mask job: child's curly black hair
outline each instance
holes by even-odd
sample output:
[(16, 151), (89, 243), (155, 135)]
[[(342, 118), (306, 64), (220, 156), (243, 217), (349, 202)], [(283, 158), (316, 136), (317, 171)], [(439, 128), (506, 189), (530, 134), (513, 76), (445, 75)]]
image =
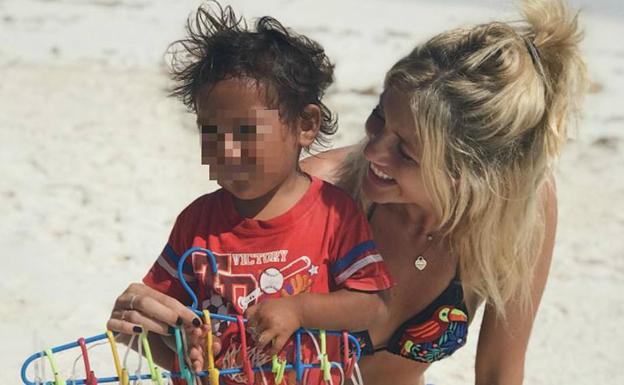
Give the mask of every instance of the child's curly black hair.
[(310, 104), (318, 105), (321, 112), (320, 132), (315, 142), (324, 146), (327, 142), (327, 136), (334, 134), (337, 128), (337, 121), (333, 113), (321, 100), (326, 89), (333, 81), (333, 66), (320, 45), (311, 39), (288, 30), (276, 19), (266, 16), (256, 20), (255, 31), (249, 30), (245, 19), (237, 17), (230, 6), (223, 8), (217, 1), (211, 1), (198, 8), (194, 16), (189, 17), (186, 27), (188, 36), (171, 44), (168, 51), (171, 55), (171, 75), (175, 83), (170, 95), (179, 98), (191, 112), (196, 112), (196, 97), (201, 87), (207, 84), (213, 85), (222, 80), (234, 77), (247, 77), (255, 80), (266, 86), (269, 105), (279, 110), (280, 116), (290, 123), (298, 117), (307, 118), (303, 107)]

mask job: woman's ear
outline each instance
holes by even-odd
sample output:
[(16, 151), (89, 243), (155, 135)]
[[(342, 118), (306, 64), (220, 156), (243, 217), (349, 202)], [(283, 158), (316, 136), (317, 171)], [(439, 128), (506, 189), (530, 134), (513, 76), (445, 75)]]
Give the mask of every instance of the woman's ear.
[(308, 148), (315, 140), (319, 132), (321, 124), (321, 112), (319, 106), (312, 104), (308, 104), (303, 110), (300, 117), (297, 119), (299, 145), (304, 148)]

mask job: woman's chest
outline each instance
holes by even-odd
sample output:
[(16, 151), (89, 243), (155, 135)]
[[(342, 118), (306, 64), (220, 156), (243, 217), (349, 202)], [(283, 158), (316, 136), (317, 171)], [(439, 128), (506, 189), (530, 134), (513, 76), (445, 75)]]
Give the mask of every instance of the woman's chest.
[[(453, 257), (443, 243), (439, 242), (423, 251), (423, 245), (418, 245), (406, 232), (398, 227), (378, 222), (372, 224), (373, 235), (379, 251), (383, 257), (387, 267), (396, 284), (387, 293), (387, 299), (391, 317), (385, 322), (381, 322), (368, 329), (374, 346), (384, 346), (396, 330), (407, 320), (417, 315), (434, 302), (449, 285), (456, 273), (457, 259)], [(421, 257), (426, 261), (426, 265), (422, 270), (417, 267), (415, 262)]]

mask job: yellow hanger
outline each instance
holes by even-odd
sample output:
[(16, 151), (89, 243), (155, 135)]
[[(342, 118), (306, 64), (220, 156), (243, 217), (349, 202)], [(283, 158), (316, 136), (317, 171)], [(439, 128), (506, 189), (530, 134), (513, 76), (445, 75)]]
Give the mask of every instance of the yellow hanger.
[(120, 384), (123, 385), (129, 385), (129, 377), (128, 372), (126, 368), (123, 368), (122, 371), (120, 379)]
[(323, 377), (324, 381), (329, 382), (331, 379), (331, 365), (329, 361), (327, 353), (326, 340), (326, 330), (319, 330), (319, 336), (321, 347), (320, 364), (320, 368), (323, 372)]
[(140, 336), (143, 347), (150, 372), (152, 382), (158, 385), (163, 385), (162, 376), (158, 367), (154, 363), (149, 343), (148, 338), (148, 333), (145, 329)]
[(111, 347), (115, 368), (119, 381), (121, 381), (122, 377), (122, 369), (119, 358), (117, 346), (115, 338), (112, 331), (108, 330), (107, 329), (106, 334), (107, 338)]
[(272, 357), (272, 370), (271, 370), (274, 375), (274, 380), (275, 384), (281, 384), (283, 380), (285, 371), (285, 367), (287, 362), (286, 359), (280, 359), (275, 353)]
[(52, 350), (48, 348), (44, 350), (44, 353), (46, 357), (47, 357), (53, 372), (54, 378), (54, 384), (57, 385), (66, 385), (66, 384), (65, 380), (60, 377), (59, 371), (55, 360), (53, 354)]
[(203, 309), (204, 319), (204, 323), (208, 326), (209, 330), (206, 336), (207, 358), (206, 370), (208, 371), (209, 383), (211, 385), (219, 385), (219, 370), (215, 366), (214, 359), (212, 331), (211, 319), (209, 311)]

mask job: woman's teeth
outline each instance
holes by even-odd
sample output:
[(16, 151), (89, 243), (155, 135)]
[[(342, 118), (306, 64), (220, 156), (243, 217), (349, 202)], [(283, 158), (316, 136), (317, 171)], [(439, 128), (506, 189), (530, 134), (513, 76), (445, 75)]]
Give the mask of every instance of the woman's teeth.
[(380, 178), (381, 179), (388, 180), (390, 181), (394, 179), (390, 176), (384, 173), (380, 170), (374, 166), (375, 165), (371, 163), (370, 166), (371, 170), (373, 171), (374, 175)]

